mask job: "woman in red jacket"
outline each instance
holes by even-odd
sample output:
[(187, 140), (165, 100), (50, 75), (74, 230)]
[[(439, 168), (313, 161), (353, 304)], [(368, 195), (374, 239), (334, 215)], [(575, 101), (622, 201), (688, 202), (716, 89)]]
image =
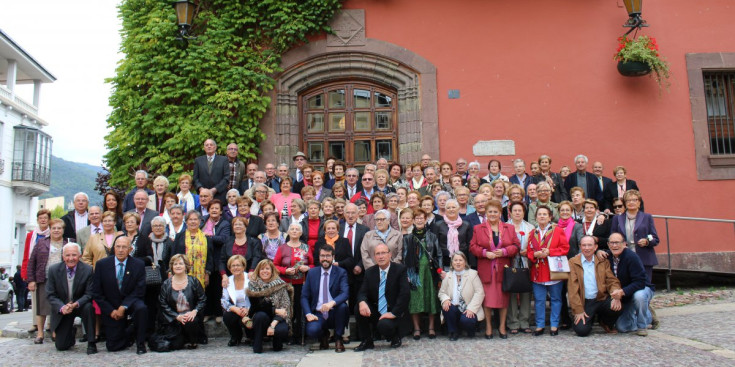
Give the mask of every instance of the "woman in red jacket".
[(293, 339), (291, 344), (300, 344), (299, 337), (301, 334), (301, 317), (302, 313), (299, 301), (301, 297), (301, 290), (304, 283), (306, 274), (310, 268), (314, 266), (312, 252), (306, 243), (301, 242), (302, 226), (298, 221), (290, 224), (288, 229), (289, 241), (279, 246), (274, 259), (275, 266), (284, 282), (291, 284), (294, 288), (293, 315)]
[(558, 328), (560, 320), (561, 306), (561, 295), (563, 284), (560, 280), (551, 280), (548, 260), (548, 256), (565, 256), (569, 249), (568, 241), (563, 230), (551, 223), (552, 217), (551, 209), (543, 205), (539, 205), (536, 212), (536, 219), (538, 226), (531, 234), (528, 246), (527, 256), (531, 263), (531, 278), (533, 285), (535, 304), (536, 329), (533, 335), (538, 336), (543, 334), (545, 326), (545, 300), (548, 292), (550, 299), (551, 312), (550, 317), (550, 332), (552, 336), (558, 335)]
[(473, 230), (473, 236), (470, 243), (470, 252), (477, 257), (477, 269), (484, 288), (485, 298), (483, 303), (486, 326), (485, 337), (490, 340), (493, 336), (492, 317), (490, 317), (491, 309), (499, 309), (499, 324), (498, 331), (501, 339), (506, 339), (507, 335), (505, 327), (507, 311), (509, 303), (509, 294), (502, 291), (503, 270), (506, 265), (510, 267), (510, 260), (518, 253), (520, 244), (513, 226), (502, 222), (501, 218), (502, 204), (497, 200), (490, 200), (486, 205), (486, 221), (475, 226)]

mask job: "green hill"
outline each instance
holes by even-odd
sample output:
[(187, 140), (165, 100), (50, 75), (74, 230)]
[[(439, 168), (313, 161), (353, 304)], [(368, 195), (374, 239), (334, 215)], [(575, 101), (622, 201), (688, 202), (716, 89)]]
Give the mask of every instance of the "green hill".
[(78, 192), (84, 192), (88, 194), (90, 198), (90, 205), (100, 205), (102, 202), (102, 197), (96, 193), (94, 189), (98, 172), (102, 171), (102, 168), (82, 163), (67, 161), (63, 159), (52, 155), (51, 160), (51, 178), (50, 191), (40, 196), (40, 199), (60, 196), (64, 196), (67, 207), (73, 199), (73, 195)]

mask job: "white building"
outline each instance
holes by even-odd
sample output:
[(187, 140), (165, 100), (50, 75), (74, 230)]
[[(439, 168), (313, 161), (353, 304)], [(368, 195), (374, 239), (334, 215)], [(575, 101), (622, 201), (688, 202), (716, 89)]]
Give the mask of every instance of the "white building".
[[(36, 224), (35, 216), (38, 209), (38, 196), (49, 190), (50, 180), (50, 163), (52, 138), (41, 130), (49, 124), (39, 116), (38, 111), (41, 84), (53, 82), (57, 79), (0, 29), (0, 205), (4, 208), (0, 212), (0, 265), (12, 265), (11, 269), (22, 261), (24, 241), (27, 231), (34, 229)], [(22, 84), (33, 84), (33, 100), (31, 104), (16, 95), (16, 86)]]

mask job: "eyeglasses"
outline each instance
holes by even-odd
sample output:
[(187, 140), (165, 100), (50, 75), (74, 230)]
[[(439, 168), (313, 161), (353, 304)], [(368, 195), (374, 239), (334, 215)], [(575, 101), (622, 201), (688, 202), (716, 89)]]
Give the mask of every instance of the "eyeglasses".
[(608, 244), (611, 245), (618, 245), (623, 244), (626, 242), (620, 241), (608, 241)]
[(375, 218), (373, 219), (377, 222), (382, 222), (388, 220), (385, 218)]
[(537, 190), (537, 192), (542, 193), (547, 193), (551, 192), (550, 190), (546, 189), (542, 190)]
[(388, 252), (376, 252), (373, 254), (377, 256), (380, 255), (386, 255), (390, 253)]
[(368, 181), (373, 181), (373, 179), (371, 178), (363, 178), (362, 181), (366, 181), (370, 182)]
[(255, 193), (258, 194), (265, 194), (268, 192), (266, 191), (256, 190)]
[(613, 205), (614, 210), (615, 209), (624, 208), (624, 206), (620, 204), (618, 205)]
[(348, 175), (350, 174), (346, 175), (346, 177), (356, 177), (358, 176), (354, 174)]

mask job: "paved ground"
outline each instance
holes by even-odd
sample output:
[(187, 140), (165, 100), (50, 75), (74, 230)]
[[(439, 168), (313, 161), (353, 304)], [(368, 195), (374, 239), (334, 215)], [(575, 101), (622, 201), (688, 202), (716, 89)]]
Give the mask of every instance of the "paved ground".
[(385, 342), (377, 343), (377, 349), (363, 353), (356, 353), (351, 350), (339, 355), (331, 351), (311, 352), (305, 347), (289, 347), (278, 354), (267, 349), (262, 355), (254, 355), (247, 345), (228, 349), (225, 338), (212, 338), (210, 343), (194, 351), (182, 351), (160, 354), (151, 352), (142, 356), (135, 355), (134, 350), (112, 353), (105, 353), (103, 345), (99, 354), (87, 357), (85, 353), (86, 345), (78, 345), (69, 352), (57, 352), (51, 343), (33, 345), (31, 339), (0, 338), (0, 359), (3, 365), (66, 366), (78, 366), (81, 362), (97, 366), (120, 366), (209, 365), (218, 366), (246, 364), (256, 366), (387, 366), (445, 366), (450, 364), (459, 366), (518, 365), (613, 366), (735, 366), (735, 318), (729, 317), (735, 310), (735, 302), (729, 298), (714, 302), (658, 309), (661, 327), (645, 338), (634, 335), (605, 335), (597, 326), (590, 337), (578, 338), (570, 331), (563, 331), (556, 337), (545, 335), (537, 338), (529, 335), (511, 336), (508, 340), (462, 339), (453, 343), (443, 336), (431, 341), (425, 337), (418, 341), (404, 337), (404, 346), (398, 349), (390, 349)]

